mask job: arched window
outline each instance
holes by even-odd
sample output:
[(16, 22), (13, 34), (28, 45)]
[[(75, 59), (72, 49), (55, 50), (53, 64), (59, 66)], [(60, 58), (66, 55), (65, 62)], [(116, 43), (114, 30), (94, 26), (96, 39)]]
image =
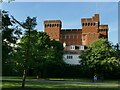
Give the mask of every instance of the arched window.
[(47, 24), (47, 27), (49, 27), (49, 24)]
[(82, 36), (82, 40), (85, 41), (86, 34), (83, 34)]
[(68, 37), (70, 40), (70, 35), (68, 33)]
[(91, 25), (92, 27), (92, 22)]
[(88, 23), (88, 26), (90, 26), (90, 23)]
[(46, 23), (45, 25), (45, 29), (47, 27)]
[(84, 23), (82, 23), (82, 26), (84, 26)]
[(73, 35), (73, 40), (74, 38), (74, 33)]
[(52, 24), (52, 27), (54, 27), (54, 24)]
[(77, 34), (77, 38), (78, 40), (78, 36)]
[(51, 23), (50, 26), (51, 28)]

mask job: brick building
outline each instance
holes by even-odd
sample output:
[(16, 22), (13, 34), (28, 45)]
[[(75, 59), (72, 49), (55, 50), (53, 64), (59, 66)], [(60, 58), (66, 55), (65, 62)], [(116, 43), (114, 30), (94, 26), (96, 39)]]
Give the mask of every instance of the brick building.
[(50, 39), (54, 39), (63, 43), (65, 53), (64, 54), (64, 58), (65, 62), (67, 62), (69, 64), (79, 64), (79, 62), (81, 59), (79, 58), (81, 50), (84, 50), (84, 46), (88, 46), (93, 42), (97, 40), (99, 38), (108, 38), (108, 25), (101, 25), (100, 23), (100, 19), (99, 14), (95, 14), (92, 18), (82, 18), (81, 21), (82, 29), (62, 29), (62, 22), (59, 20), (48, 20), (44, 21), (44, 28), (45, 26), (44, 30), (50, 37)]
[(89, 45), (93, 42), (95, 41), (100, 37), (108, 38), (108, 25), (100, 25), (100, 21), (99, 14), (95, 14), (92, 18), (83, 18), (81, 19), (82, 29), (62, 29), (62, 22), (59, 20), (48, 20), (44, 21), (44, 28), (45, 26), (44, 30), (50, 37), (52, 39), (56, 39), (54, 40), (61, 41), (62, 43), (66, 43), (67, 46), (72, 45), (84, 45), (88, 46)]

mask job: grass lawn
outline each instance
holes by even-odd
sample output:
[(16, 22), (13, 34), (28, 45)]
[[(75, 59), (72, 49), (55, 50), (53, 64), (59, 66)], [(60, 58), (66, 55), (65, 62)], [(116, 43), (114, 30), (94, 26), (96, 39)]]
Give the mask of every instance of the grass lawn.
[[(119, 88), (118, 85), (117, 81), (103, 81), (106, 83), (91, 83), (90, 81), (91, 80), (84, 79), (86, 80), (82, 79), (55, 79), (51, 78), (48, 80), (53, 81), (67, 81), (68, 83), (52, 82), (53, 83), (49, 82), (35, 82), (27, 81), (26, 84), (26, 88), (22, 89), (24, 88), (21, 88), (21, 82), (19, 81), (8, 81), (6, 80), (2, 82), (2, 86), (1, 84), (0, 87), (1, 85), (3, 89), (1, 90), (120, 90), (120, 86)], [(11, 77), (7, 77), (9, 80), (10, 79), (12, 78)], [(17, 77), (15, 77), (13, 78), (12, 79), (16, 79), (18, 78)], [(76, 83), (80, 81), (81, 82), (83, 82), (83, 83)], [(86, 81), (90, 82), (90, 83), (85, 83), (84, 82), (88, 82)], [(20, 77), (17, 79), (20, 79), (21, 79)], [(2, 77), (5, 78), (6, 78), (6, 77)], [(27, 78), (30, 79), (32, 78)]]

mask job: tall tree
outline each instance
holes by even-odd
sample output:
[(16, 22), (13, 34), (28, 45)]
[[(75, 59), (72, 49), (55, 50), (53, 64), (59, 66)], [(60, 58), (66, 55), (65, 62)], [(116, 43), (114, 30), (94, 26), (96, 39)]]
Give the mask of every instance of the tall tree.
[(31, 18), (28, 16), (24, 23), (22, 23), (17, 20), (12, 16), (13, 20), (25, 29), (26, 29), (26, 34), (28, 38), (27, 41), (27, 48), (26, 46), (27, 50), (26, 48), (26, 53), (24, 61), (24, 65), (23, 63), (24, 67), (23, 76), (22, 84), (22, 87), (26, 87), (25, 86), (26, 73), (28, 68), (28, 67), (26, 63), (29, 61), (30, 57), (30, 32), (32, 29), (33, 31), (36, 25), (37, 25), (36, 21), (36, 17)]
[(82, 55), (79, 57), (83, 59), (80, 61), (81, 66), (88, 72), (89, 71), (90, 71), (89, 74), (91, 73), (92, 75), (95, 74), (103, 75), (107, 73), (108, 75), (108, 73), (113, 71), (118, 68), (118, 62), (119, 62), (116, 58), (116, 54), (114, 49), (112, 48), (110, 43), (105, 39), (100, 39), (98, 40), (92, 44), (91, 44), (87, 50), (80, 54)]
[[(2, 61), (3, 71), (3, 75), (7, 75), (11, 73), (12, 70), (13, 72), (11, 57), (13, 53), (13, 52), (15, 49), (16, 43), (19, 38), (20, 38), (20, 34), (22, 34), (21, 30), (17, 27), (13, 20), (13, 19), (10, 18), (8, 12), (3, 10), (2, 13)], [(8, 66), (9, 68), (11, 70), (8, 70)]]
[(65, 62), (63, 60), (63, 46), (61, 42), (53, 40), (51, 40), (50, 43), (50, 47), (51, 48), (47, 49), (47, 52), (44, 58), (44, 61), (42, 69), (43, 67), (44, 69), (44, 77), (60, 77), (61, 73), (62, 75), (62, 70), (65, 64)]
[[(26, 63), (28, 67), (29, 71), (30, 70), (32, 69), (35, 73), (36, 70), (36, 74), (38, 78), (41, 77), (45, 77), (43, 76), (44, 72), (46, 72), (47, 67), (52, 65), (57, 65), (61, 66), (64, 62), (63, 61), (62, 55), (63, 57), (63, 48), (61, 43), (57, 41), (53, 40), (54, 41), (51, 41), (48, 35), (44, 32), (37, 32), (36, 30), (32, 30), (34, 31), (31, 31), (31, 35), (30, 40), (31, 40), (30, 45), (30, 52), (31, 52), (29, 57), (30, 57), (29, 61), (27, 62)], [(18, 64), (19, 62), (19, 65), (24, 66), (24, 64), (22, 60), (26, 59), (25, 58), (25, 53), (27, 45), (27, 39), (28, 39), (26, 35), (24, 35), (21, 39), (19, 44), (18, 45), (19, 47), (17, 52), (15, 52), (15, 56), (17, 61)], [(52, 68), (54, 66), (50, 67)], [(23, 57), (20, 57), (21, 56)]]

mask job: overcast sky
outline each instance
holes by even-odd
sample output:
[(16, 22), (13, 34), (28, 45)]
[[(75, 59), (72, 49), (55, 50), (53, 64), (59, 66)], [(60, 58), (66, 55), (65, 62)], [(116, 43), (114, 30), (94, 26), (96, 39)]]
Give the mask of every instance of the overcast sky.
[(62, 28), (64, 29), (68, 28), (68, 29), (72, 28), (71, 29), (75, 28), (76, 30), (77, 28), (81, 29), (81, 18), (91, 18), (95, 13), (99, 13), (100, 15), (100, 23), (103, 24), (108, 24), (109, 26), (109, 41), (110, 41), (115, 44), (116, 43), (118, 42), (118, 3), (116, 2), (81, 2), (33, 2), (14, 2), (12, 3), (3, 3), (2, 5), (2, 9), (5, 10), (9, 11), (9, 14), (12, 15), (18, 20), (22, 22), (26, 19), (27, 16), (33, 17), (37, 17), (37, 24), (38, 24), (36, 28), (37, 29), (40, 31), (43, 31), (44, 29), (43, 24), (44, 20), (61, 20), (62, 22)]

